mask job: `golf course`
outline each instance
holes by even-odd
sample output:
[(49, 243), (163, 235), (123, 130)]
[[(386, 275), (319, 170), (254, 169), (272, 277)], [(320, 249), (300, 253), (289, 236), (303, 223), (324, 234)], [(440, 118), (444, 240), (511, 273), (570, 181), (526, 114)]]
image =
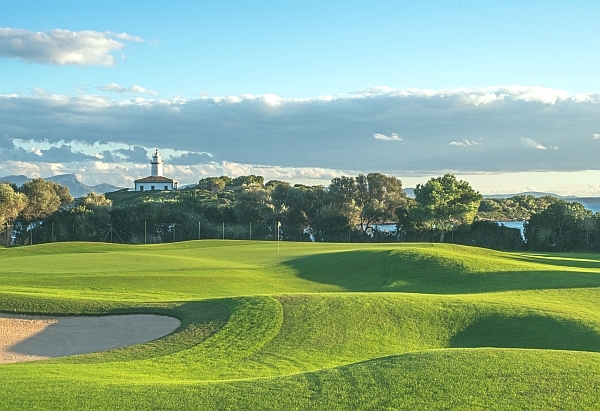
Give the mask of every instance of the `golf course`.
[(203, 240), (167, 244), (133, 245), (79, 242), (0, 248), (0, 313), (58, 318), (139, 315), (165, 316), (177, 320), (171, 333), (148, 342), (105, 351), (0, 365), (0, 408), (8, 410), (42, 409), (65, 410), (255, 409), (260, 410), (451, 410), (600, 410), (600, 254), (513, 253), (449, 244), (413, 243), (392, 244), (312, 243), (281, 242), (261, 241)]

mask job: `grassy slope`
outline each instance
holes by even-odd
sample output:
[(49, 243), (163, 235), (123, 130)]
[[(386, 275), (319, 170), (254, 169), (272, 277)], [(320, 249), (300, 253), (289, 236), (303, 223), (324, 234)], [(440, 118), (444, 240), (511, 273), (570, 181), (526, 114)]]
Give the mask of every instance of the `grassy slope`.
[(108, 352), (35, 363), (0, 366), (0, 404), (6, 409), (41, 407), (53, 409), (109, 408), (255, 408), (304, 409), (395, 408), (598, 409), (600, 381), (600, 262), (597, 255), (538, 255), (502, 253), (474, 248), (426, 244), (414, 245), (283, 244), (278, 255), (274, 243), (205, 241), (165, 245), (139, 246), (84, 244), (57, 244), (0, 250), (0, 310), (63, 314), (82, 313), (155, 312), (177, 316), (183, 323), (176, 333), (151, 343)]

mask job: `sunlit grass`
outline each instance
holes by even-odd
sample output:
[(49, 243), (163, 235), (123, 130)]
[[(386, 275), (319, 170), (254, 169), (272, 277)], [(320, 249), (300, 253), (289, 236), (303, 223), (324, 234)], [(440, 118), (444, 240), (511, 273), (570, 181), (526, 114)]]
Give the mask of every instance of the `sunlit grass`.
[(177, 332), (153, 342), (106, 352), (45, 361), (0, 366), (0, 407), (7, 409), (83, 409), (491, 409), (596, 409), (600, 401), (600, 260), (591, 254), (541, 254), (506, 253), (460, 246), (432, 244), (332, 244), (282, 243), (279, 254), (274, 242), (198, 241), (165, 245), (131, 246), (107, 244), (65, 243), (0, 250), (0, 311), (54, 314), (156, 313), (175, 316), (183, 322)]

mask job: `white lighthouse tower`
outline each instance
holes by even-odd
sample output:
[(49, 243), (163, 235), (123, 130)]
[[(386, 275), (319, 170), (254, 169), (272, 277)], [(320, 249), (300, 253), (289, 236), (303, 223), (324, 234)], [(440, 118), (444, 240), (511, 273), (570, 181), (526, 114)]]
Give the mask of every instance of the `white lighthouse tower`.
[(163, 176), (163, 167), (162, 169), (163, 162), (160, 154), (159, 154), (157, 148), (156, 150), (152, 157), (151, 166), (151, 176), (154, 177), (158, 177)]
[(157, 149), (152, 156), (151, 165), (151, 175), (147, 177), (138, 179), (134, 181), (135, 191), (147, 191), (162, 190), (169, 191), (178, 189), (178, 181), (168, 178), (163, 176), (163, 161)]

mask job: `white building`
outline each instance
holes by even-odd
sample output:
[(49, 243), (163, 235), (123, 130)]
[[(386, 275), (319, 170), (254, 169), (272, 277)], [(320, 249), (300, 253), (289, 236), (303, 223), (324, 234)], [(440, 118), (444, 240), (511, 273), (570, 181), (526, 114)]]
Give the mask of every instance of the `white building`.
[(171, 190), (178, 190), (178, 181), (162, 176), (163, 171), (162, 167), (163, 163), (161, 156), (156, 149), (156, 152), (152, 155), (151, 166), (151, 175), (134, 181), (135, 187), (135, 191)]

